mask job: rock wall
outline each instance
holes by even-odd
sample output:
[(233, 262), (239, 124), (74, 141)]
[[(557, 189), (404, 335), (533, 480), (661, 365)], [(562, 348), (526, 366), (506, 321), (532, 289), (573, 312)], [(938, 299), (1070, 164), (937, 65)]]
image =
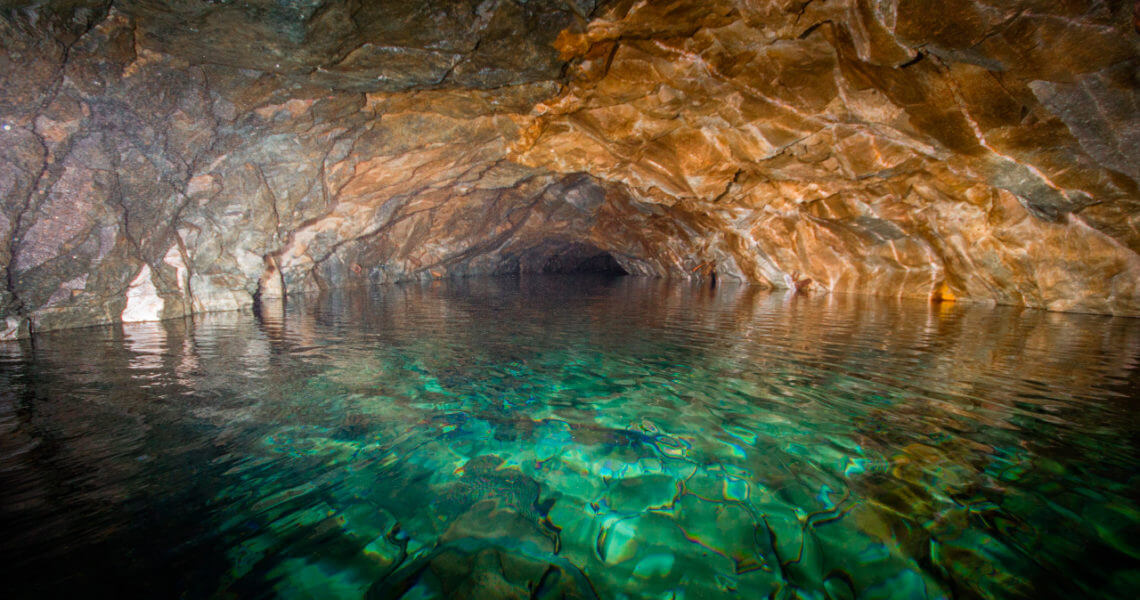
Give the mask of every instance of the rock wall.
[(915, 0), (435, 1), (388, 3), (329, 0), (219, 2), (159, 0), (0, 1), (0, 336), (8, 338), (43, 329), (241, 308), (263, 297), (362, 283), (541, 270), (594, 253), (609, 253), (629, 273), (658, 276), (738, 278), (774, 288), (974, 300), (1140, 316), (1140, 36), (1132, 2), (1080, 0)]

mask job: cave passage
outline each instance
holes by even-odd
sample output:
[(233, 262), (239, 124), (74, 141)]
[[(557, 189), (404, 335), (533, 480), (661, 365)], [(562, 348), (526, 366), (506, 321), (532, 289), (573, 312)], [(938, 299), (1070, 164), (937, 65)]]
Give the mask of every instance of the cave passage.
[(657, 2), (530, 0), (280, 1), (70, 0), (4, 3), (0, 19), (0, 340), (26, 338), (33, 332), (117, 322), (143, 322), (251, 308), (253, 301), (352, 286), (519, 273), (582, 273), (746, 283), (766, 289), (977, 302), (1140, 317), (1140, 156), (1140, 35), (1132, 2), (853, 0), (818, 2), (699, 0)]
[(620, 276), (628, 275), (628, 273), (609, 252), (602, 252), (571, 264), (562, 263), (561, 257), (554, 258), (544, 266), (543, 273), (563, 274), (590, 274)]
[(543, 259), (537, 271), (543, 274), (570, 274), (593, 275), (623, 276), (629, 274), (614, 257), (611, 253), (599, 249), (589, 244), (572, 244), (567, 246), (556, 248), (551, 252), (542, 254)]
[(443, 277), (445, 272), (451, 276), (470, 277), (488, 274), (497, 276), (568, 275), (619, 277), (638, 274), (637, 269), (639, 265), (638, 260), (600, 248), (591, 242), (557, 240), (545, 240), (522, 247), (512, 247), (497, 253), (493, 263), (480, 269), (465, 272), (462, 268), (446, 267), (431, 271)]
[(1140, 584), (1140, 412), (1140, 1), (1044, 0), (7, 0), (0, 3), (0, 561), (6, 597), (509, 598), (803, 598), (908, 600), (1135, 597)]

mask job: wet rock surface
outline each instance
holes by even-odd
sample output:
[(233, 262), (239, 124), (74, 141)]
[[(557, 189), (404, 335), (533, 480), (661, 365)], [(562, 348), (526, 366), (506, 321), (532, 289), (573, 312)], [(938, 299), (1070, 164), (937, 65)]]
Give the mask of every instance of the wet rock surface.
[(363, 283), (562, 269), (576, 248), (609, 255), (624, 272), (643, 275), (740, 279), (775, 288), (988, 301), (1060, 310), (1140, 315), (1140, 174), (1132, 157), (1140, 155), (1139, 40), (1132, 3), (955, 0), (706, 2), (355, 2), (328, 0), (197, 2), (6, 1), (0, 8), (0, 312), (4, 338), (44, 329), (241, 308), (262, 297)]

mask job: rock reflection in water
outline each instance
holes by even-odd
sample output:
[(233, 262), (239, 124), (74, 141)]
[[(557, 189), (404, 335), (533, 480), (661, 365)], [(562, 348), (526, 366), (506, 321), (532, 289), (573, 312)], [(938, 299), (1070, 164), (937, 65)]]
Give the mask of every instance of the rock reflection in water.
[(236, 314), (48, 334), (0, 352), (0, 514), (5, 534), (0, 556), (18, 597), (115, 590), (130, 596), (591, 598), (732, 597), (823, 598), (1004, 598), (1072, 595), (1127, 598), (1140, 583), (1135, 442), (1140, 320), (834, 296), (819, 298), (773, 295), (727, 284), (717, 288), (617, 279), (548, 278), (473, 280), (311, 296), (263, 307), (258, 317)]

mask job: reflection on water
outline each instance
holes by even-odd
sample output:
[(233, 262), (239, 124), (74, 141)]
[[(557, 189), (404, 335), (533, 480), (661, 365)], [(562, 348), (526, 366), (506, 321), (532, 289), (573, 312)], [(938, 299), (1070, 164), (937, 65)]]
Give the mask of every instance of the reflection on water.
[(225, 313), (189, 320), (42, 334), (32, 343), (0, 345), (0, 552), (8, 598), (114, 593), (129, 597), (429, 598), (1131, 598), (1140, 585), (1139, 448), (1140, 320), (886, 301), (852, 297), (801, 298), (769, 295), (746, 287), (705, 288), (649, 281), (551, 278), (405, 286), (300, 299), (253, 316)]

